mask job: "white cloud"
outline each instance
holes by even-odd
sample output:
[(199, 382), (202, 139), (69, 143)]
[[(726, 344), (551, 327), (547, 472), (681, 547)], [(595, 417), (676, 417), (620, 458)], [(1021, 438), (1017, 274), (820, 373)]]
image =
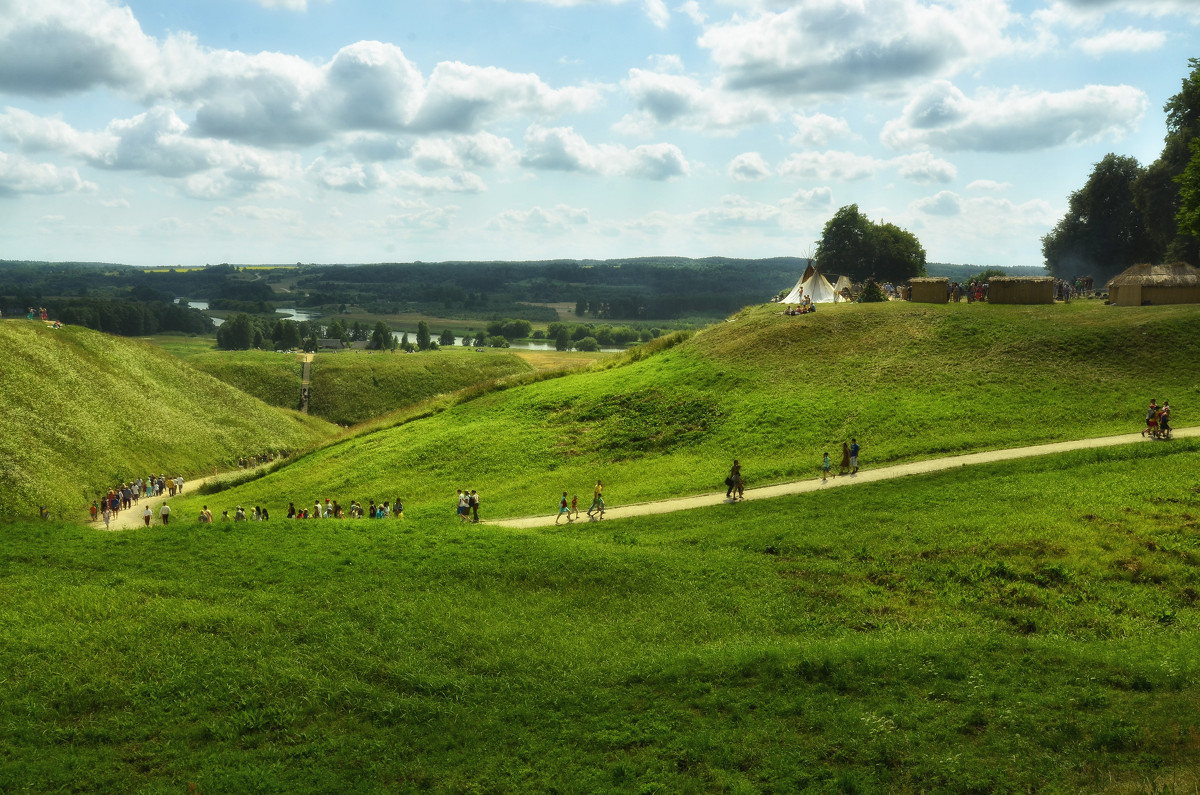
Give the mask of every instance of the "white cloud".
[(833, 206), (833, 190), (828, 187), (819, 187), (809, 190), (800, 190), (780, 202), (780, 206), (786, 209), (794, 209), (804, 211), (828, 209)]
[(947, 161), (935, 157), (927, 152), (920, 152), (912, 154), (900, 156), (892, 160), (902, 178), (919, 184), (944, 183), (952, 182), (957, 177), (957, 168)]
[[(309, 0), (249, 0), (267, 9), (280, 9), (288, 11), (301, 12), (307, 11)], [(328, 2), (331, 0), (312, 0), (312, 2)]]
[(886, 161), (867, 156), (861, 156), (848, 152), (831, 150), (823, 152), (806, 152), (791, 154), (779, 168), (779, 172), (785, 176), (826, 181), (834, 180), (851, 181), (865, 179), (873, 176), (886, 166)]
[(679, 148), (672, 144), (656, 144), (639, 146), (631, 150), (619, 145), (591, 145), (570, 127), (548, 128), (535, 125), (528, 130), (525, 137), (525, 150), (521, 157), (520, 164), (533, 169), (572, 172), (609, 176), (625, 176), (659, 181), (687, 175), (690, 171), (690, 166)]
[(509, 210), (502, 212), (488, 222), (486, 226), (490, 230), (505, 233), (521, 233), (537, 236), (551, 235), (556, 236), (570, 234), (589, 223), (589, 214), (587, 210), (560, 204), (552, 208), (535, 207), (527, 211)]
[(796, 114), (793, 118), (797, 131), (790, 141), (792, 145), (804, 148), (826, 148), (836, 139), (848, 139), (852, 137), (852, 132), (848, 123), (845, 119), (833, 117), (820, 113), (809, 116)]
[(1087, 54), (1097, 58), (1108, 54), (1124, 52), (1132, 53), (1153, 51), (1163, 48), (1167, 39), (1167, 33), (1160, 31), (1145, 31), (1126, 27), (1120, 31), (1111, 31), (1098, 35), (1078, 40), (1074, 45)]
[(973, 181), (967, 185), (967, 189), (972, 191), (989, 192), (1001, 192), (1012, 188), (1012, 184), (1008, 182), (1001, 182), (983, 179), (979, 179)]
[(95, 184), (82, 180), (75, 168), (61, 168), (49, 163), (36, 163), (15, 155), (0, 152), (0, 198), (25, 194), (57, 194), (69, 192), (94, 192), (98, 189)]
[(691, 215), (692, 226), (707, 229), (734, 229), (776, 227), (780, 225), (783, 215), (777, 206), (751, 201), (741, 196), (731, 195), (723, 197), (720, 206), (706, 209)]
[(948, 75), (1018, 46), (1006, 37), (1006, 29), (1016, 18), (1004, 0), (980, 0), (934, 4), (910, 0), (794, 0), (778, 12), (762, 11), (749, 18), (735, 16), (731, 21), (710, 26), (698, 40), (723, 71), (726, 84), (730, 89), (751, 89), (781, 96), (801, 97), (894, 87), (915, 80)]
[[(656, 27), (664, 28), (669, 24), (670, 13), (664, 0), (641, 0), (644, 12), (648, 18)], [(633, 0), (525, 0), (525, 2), (537, 3), (557, 7), (571, 7), (597, 5), (621, 5)], [(290, 0), (296, 2), (300, 0)]]
[(1014, 90), (1006, 94), (983, 90), (976, 99), (969, 98), (947, 81), (936, 81), (913, 98), (900, 117), (886, 123), (880, 136), (884, 143), (894, 148), (931, 147), (946, 151), (981, 151), (1006, 152), (1044, 149), (1066, 144), (1078, 144), (1110, 137), (1118, 139), (1132, 131), (1145, 112), (1148, 104), (1146, 96), (1141, 90), (1128, 86), (1093, 86), (1066, 92), (1022, 92)]
[(692, 77), (661, 71), (632, 69), (622, 85), (633, 101), (637, 111), (618, 122), (616, 129), (633, 134), (643, 134), (657, 127), (672, 126), (721, 134), (734, 132), (750, 125), (774, 122), (779, 118), (778, 107), (765, 100), (728, 93), (717, 87), (702, 85)]
[(771, 168), (759, 152), (749, 152), (738, 155), (730, 162), (727, 172), (733, 180), (745, 182), (761, 180), (771, 174)]
[(954, 216), (962, 213), (962, 200), (958, 195), (950, 191), (941, 191), (935, 195), (914, 202), (914, 209), (927, 214), (943, 216)]

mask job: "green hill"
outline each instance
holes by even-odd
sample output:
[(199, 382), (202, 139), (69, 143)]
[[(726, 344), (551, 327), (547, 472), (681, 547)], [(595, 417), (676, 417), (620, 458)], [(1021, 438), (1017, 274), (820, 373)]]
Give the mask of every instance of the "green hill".
[(562, 490), (589, 495), (596, 478), (604, 478), (610, 499), (624, 503), (716, 490), (737, 456), (750, 486), (815, 475), (824, 450), (837, 459), (842, 441), (858, 438), (864, 467), (964, 452), (1118, 433), (1140, 428), (1148, 398), (1169, 399), (1176, 407), (1176, 423), (1185, 425), (1200, 396), (1190, 363), (1200, 362), (1200, 313), (1193, 307), (1118, 308), (1079, 302), (1039, 307), (895, 304), (831, 306), (809, 316), (785, 317), (776, 306), (756, 307), (668, 348), (674, 337), (581, 373), (488, 394), (429, 418), (339, 442), (227, 496), (227, 501), (311, 504), (316, 496), (343, 500), (402, 497), (415, 515), (449, 512), (457, 488), (475, 488), (484, 495), (485, 517), (549, 512)]
[(301, 404), (303, 362), (299, 354), (285, 354), (255, 350), (249, 351), (210, 351), (186, 357), (186, 364), (196, 368), (272, 406), (290, 409), (299, 409)]
[(334, 354), (318, 354), (313, 361), (311, 371), (309, 412), (334, 422), (347, 425), (356, 424), (435, 396), (494, 379), (532, 371), (533, 367), (516, 355), (496, 350), (475, 351), (471, 349), (448, 347), (440, 350), (411, 354), (345, 351)]
[(0, 321), (0, 416), (4, 416), (6, 432), (0, 436), (0, 490), (6, 497), (6, 512), (17, 515), (35, 515), (39, 505), (47, 505), (55, 516), (80, 517), (98, 491), (142, 475), (168, 473), (191, 476), (234, 465), (238, 456), (305, 448), (328, 437), (338, 429), (320, 420), (272, 408), (193, 368), (152, 345), (71, 326), (56, 331), (39, 323)]

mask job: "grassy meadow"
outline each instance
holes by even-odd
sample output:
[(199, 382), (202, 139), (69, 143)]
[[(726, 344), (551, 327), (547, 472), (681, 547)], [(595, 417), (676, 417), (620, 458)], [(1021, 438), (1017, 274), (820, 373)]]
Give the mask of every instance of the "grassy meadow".
[(337, 427), (315, 418), (275, 409), (189, 366), (153, 345), (71, 326), (56, 330), (39, 323), (11, 320), (0, 322), (0, 413), (4, 417), (6, 433), (0, 434), (0, 484), (10, 516), (35, 516), (39, 505), (46, 505), (55, 517), (82, 517), (99, 490), (151, 473), (183, 474), (185, 478), (235, 464), (238, 455), (306, 448), (337, 433)]
[(303, 359), (301, 354), (287, 354), (268, 351), (251, 350), (247, 351), (213, 351), (186, 356), (187, 365), (194, 367), (270, 405), (282, 408), (299, 410), (301, 402)]
[(855, 436), (863, 447), (862, 464), (868, 467), (945, 455), (1128, 432), (1141, 427), (1149, 397), (1173, 402), (1177, 425), (1189, 425), (1189, 407), (1200, 404), (1200, 391), (1188, 362), (1200, 362), (1200, 313), (1193, 307), (1118, 308), (1079, 302), (1042, 307), (901, 304), (837, 305), (803, 317), (784, 317), (776, 305), (752, 308), (731, 320), (691, 335), (667, 337), (624, 355), (600, 360), (589, 370), (504, 390), (481, 390), (477, 398), (416, 421), (361, 435), (322, 449), (261, 480), (221, 496), (231, 503), (310, 504), (316, 498), (353, 499), (402, 497), (413, 516), (450, 516), (457, 487), (479, 490), (487, 518), (551, 513), (562, 490), (586, 495), (599, 477), (614, 505), (720, 489), (733, 457), (739, 457), (749, 486), (816, 476), (824, 450), (837, 459), (841, 442)]
[(522, 358), (508, 352), (497, 350), (476, 351), (472, 349), (449, 346), (439, 350), (413, 354), (367, 351), (342, 351), (335, 354), (316, 354), (310, 372), (310, 413), (341, 425), (354, 425), (441, 394), (455, 391), (476, 384), (532, 371), (533, 367)]
[(181, 524), (117, 534), (46, 522), (9, 525), (0, 540), (1, 649), (0, 791), (271, 792), (1192, 792), (1200, 785), (1200, 550), (1194, 441), (1179, 440), (985, 466), (810, 495), (660, 516), (529, 531), (406, 520)]

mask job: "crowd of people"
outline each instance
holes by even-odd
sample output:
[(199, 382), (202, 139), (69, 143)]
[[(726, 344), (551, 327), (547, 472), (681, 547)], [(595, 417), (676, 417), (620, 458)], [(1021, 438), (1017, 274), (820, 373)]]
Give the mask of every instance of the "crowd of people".
[[(579, 518), (578, 502), (578, 495), (572, 495), (570, 502), (568, 504), (568, 492), (564, 491), (560, 500), (555, 522), (558, 526), (562, 517), (566, 514), (568, 523), (572, 523)], [(605, 506), (603, 494), (604, 488), (602, 480), (598, 479), (594, 488), (593, 500), (586, 514), (591, 521), (597, 521), (604, 518)]]
[[(107, 528), (113, 519), (117, 518), (122, 510), (128, 510), (140, 503), (142, 498), (152, 498), (168, 494), (171, 498), (183, 492), (184, 480), (181, 474), (171, 478), (162, 475), (142, 477), (109, 489), (107, 493), (93, 502), (89, 508), (90, 515), (93, 522), (101, 518)], [(147, 505), (146, 512), (150, 510)]]

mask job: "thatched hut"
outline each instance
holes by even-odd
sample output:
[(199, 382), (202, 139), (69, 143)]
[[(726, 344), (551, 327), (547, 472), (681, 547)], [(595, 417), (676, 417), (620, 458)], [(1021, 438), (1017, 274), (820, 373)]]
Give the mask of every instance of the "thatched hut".
[(988, 280), (988, 302), (994, 304), (1050, 304), (1054, 302), (1055, 280), (1051, 277), (993, 277)]
[(1112, 279), (1108, 284), (1110, 303), (1125, 306), (1156, 305), (1186, 303), (1200, 303), (1200, 270), (1183, 262), (1177, 262), (1169, 265), (1158, 265), (1142, 264), (1133, 266)]
[(911, 279), (910, 283), (911, 287), (909, 300), (914, 302), (933, 303), (947, 303), (949, 296), (949, 279), (944, 277), (924, 277)]

